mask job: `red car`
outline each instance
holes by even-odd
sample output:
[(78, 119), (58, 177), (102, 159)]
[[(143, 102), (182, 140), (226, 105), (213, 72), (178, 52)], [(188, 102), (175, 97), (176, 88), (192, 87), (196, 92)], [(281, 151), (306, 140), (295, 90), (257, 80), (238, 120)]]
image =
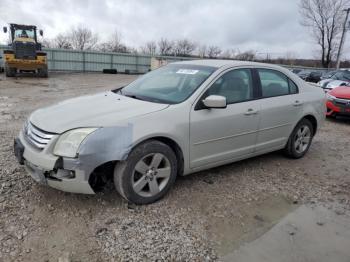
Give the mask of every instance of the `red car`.
[(346, 115), (350, 116), (350, 87), (348, 86), (340, 86), (342, 87), (337, 87), (328, 92), (326, 96), (327, 96), (327, 100), (326, 104), (327, 108), (327, 112), (326, 114), (327, 116)]

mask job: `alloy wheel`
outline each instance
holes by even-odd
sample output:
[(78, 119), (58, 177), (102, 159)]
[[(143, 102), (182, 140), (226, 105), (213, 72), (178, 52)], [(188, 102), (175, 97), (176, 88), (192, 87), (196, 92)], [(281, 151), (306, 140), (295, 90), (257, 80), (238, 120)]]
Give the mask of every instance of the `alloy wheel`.
[(145, 156), (136, 163), (138, 164), (135, 165), (132, 177), (132, 185), (134, 192), (143, 197), (151, 197), (156, 195), (164, 189), (168, 183), (170, 178), (171, 172), (171, 167), (170, 162), (166, 156), (161, 153), (153, 153)]
[(302, 125), (297, 132), (295, 138), (294, 143), (294, 147), (297, 153), (301, 154), (302, 153), (307, 149), (310, 143), (311, 139), (311, 132), (310, 128), (306, 125)]

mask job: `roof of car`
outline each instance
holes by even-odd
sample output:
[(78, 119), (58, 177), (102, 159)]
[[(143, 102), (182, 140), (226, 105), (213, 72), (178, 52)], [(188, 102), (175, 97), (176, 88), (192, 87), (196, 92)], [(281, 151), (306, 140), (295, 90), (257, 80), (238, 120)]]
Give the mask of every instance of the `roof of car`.
[(220, 68), (220, 67), (229, 66), (263, 66), (276, 67), (280, 67), (275, 65), (264, 63), (252, 62), (248, 61), (230, 60), (210, 59), (199, 59), (197, 60), (191, 60), (176, 62), (173, 64), (195, 65), (208, 66)]

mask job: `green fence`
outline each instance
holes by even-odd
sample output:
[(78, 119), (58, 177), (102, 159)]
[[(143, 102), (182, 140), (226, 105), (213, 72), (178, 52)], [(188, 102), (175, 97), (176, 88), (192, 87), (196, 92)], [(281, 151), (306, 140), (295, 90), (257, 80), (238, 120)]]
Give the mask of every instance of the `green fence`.
[[(43, 49), (47, 54), (49, 71), (96, 72), (100, 72), (104, 69), (117, 69), (118, 72), (124, 72), (126, 71), (142, 73), (146, 72), (150, 69), (151, 61), (151, 56), (134, 54), (114, 53), (108, 53), (92, 51), (83, 51), (59, 49), (50, 49), (45, 48)], [(4, 49), (9, 48), (6, 46), (0, 45), (0, 55)]]
[[(104, 69), (115, 69), (119, 72), (145, 73), (151, 69), (151, 63), (152, 55), (135, 54), (88, 51), (83, 51), (73, 50), (44, 48), (43, 50), (47, 53), (49, 71), (59, 71), (82, 72), (100, 72)], [(172, 62), (193, 59), (195, 58), (167, 56), (169, 57), (157, 56), (157, 58), (163, 59), (168, 62)], [(326, 71), (325, 69), (300, 67), (281, 65), (291, 69), (294, 68), (318, 70)], [(0, 44), (0, 55), (2, 51), (8, 47)], [(0, 61), (0, 67), (2, 66), (1, 59)]]

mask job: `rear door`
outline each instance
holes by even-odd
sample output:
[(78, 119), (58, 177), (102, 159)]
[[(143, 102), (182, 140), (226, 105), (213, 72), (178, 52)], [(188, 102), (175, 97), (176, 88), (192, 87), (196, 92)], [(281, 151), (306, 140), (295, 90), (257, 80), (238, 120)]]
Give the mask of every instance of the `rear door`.
[[(260, 102), (255, 99), (255, 90), (253, 86), (254, 81), (252, 76), (251, 69), (234, 69), (222, 74), (206, 91), (197, 104), (191, 111), (190, 116), (190, 164), (191, 168), (196, 168), (202, 166), (218, 163), (243, 157), (252, 153), (254, 150), (257, 134), (259, 119)], [(227, 107), (220, 109), (207, 109), (201, 105), (201, 101), (210, 95), (218, 95), (226, 97)]]
[(256, 69), (260, 80), (261, 96), (260, 103), (261, 101), (260, 118), (259, 131), (256, 146), (256, 151), (259, 152), (269, 151), (283, 147), (286, 143), (291, 132), (298, 120), (301, 119), (304, 101), (299, 93), (298, 88), (295, 83), (284, 74), (276, 70), (266, 69)]

